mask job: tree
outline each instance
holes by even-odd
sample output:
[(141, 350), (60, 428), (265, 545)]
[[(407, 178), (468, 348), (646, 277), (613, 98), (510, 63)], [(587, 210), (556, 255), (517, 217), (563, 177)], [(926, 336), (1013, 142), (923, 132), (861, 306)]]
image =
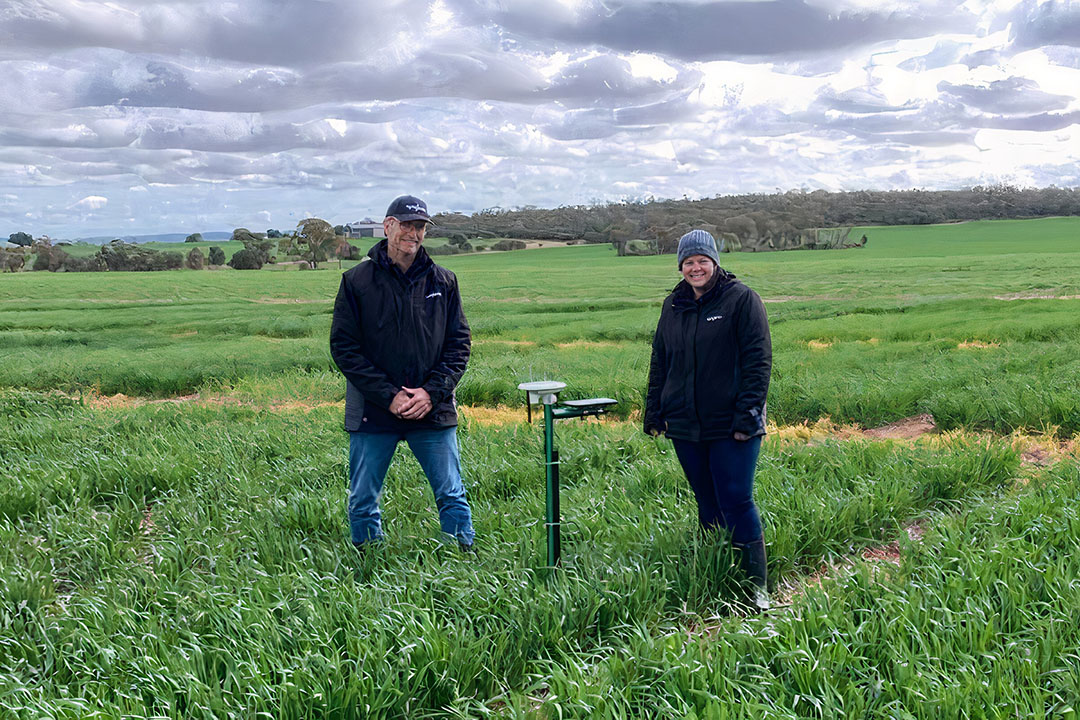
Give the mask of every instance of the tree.
[(51, 240), (46, 236), (34, 241), (31, 247), (31, 251), (35, 257), (34, 261), (31, 267), (31, 271), (44, 271), (49, 269), (51, 255), (53, 250)]
[(229, 260), (228, 265), (234, 269), (239, 270), (260, 270), (264, 263), (258, 252), (246, 247), (233, 254), (232, 258)]
[(102, 246), (98, 253), (98, 257), (101, 263), (111, 271), (157, 271), (178, 269), (182, 267), (184, 259), (182, 253), (169, 251), (165, 252), (159, 252), (131, 243), (116, 239)]
[(336, 236), (333, 249), (333, 252), (338, 258), (348, 260), (357, 260), (361, 259), (361, 254), (359, 249), (353, 245), (345, 238), (340, 236)]
[[(235, 242), (239, 242), (243, 243), (245, 249), (255, 254), (258, 258), (258, 266), (260, 267), (269, 261), (274, 245), (273, 241), (267, 240), (263, 233), (254, 233), (245, 228), (235, 228), (232, 234), (231, 240)], [(230, 266), (232, 262), (230, 259)]]
[(211, 246), (209, 250), (209, 264), (219, 266), (225, 264), (225, 256), (223, 250), (218, 246)]
[(188, 268), (194, 270), (201, 270), (204, 268), (205, 260), (204, 256), (200, 248), (195, 247), (187, 255), (185, 263)]
[(347, 235), (347, 228), (343, 225), (335, 225), (333, 228), (334, 233), (339, 236), (343, 236)]
[(245, 243), (257, 241), (258, 239), (255, 234), (246, 228), (235, 228), (231, 237), (231, 241)]
[(22, 269), (25, 263), (26, 256), (23, 250), (19, 249), (15, 249), (9, 250), (0, 248), (0, 272), (6, 270), (10, 272), (16, 272)]
[(9, 234), (9, 242), (24, 247), (28, 247), (32, 245), (34, 241), (32, 236), (25, 232), (19, 232)]
[(297, 234), (302, 256), (314, 270), (319, 262), (326, 261), (336, 242), (336, 236), (331, 226), (324, 220), (317, 218), (308, 218), (299, 222), (297, 226)]
[(272, 239), (278, 239), (283, 237), (283, 233), (275, 229), (268, 229), (265, 234), (267, 238)]
[(185, 238), (185, 243), (200, 243), (204, 241), (201, 233), (192, 233)]

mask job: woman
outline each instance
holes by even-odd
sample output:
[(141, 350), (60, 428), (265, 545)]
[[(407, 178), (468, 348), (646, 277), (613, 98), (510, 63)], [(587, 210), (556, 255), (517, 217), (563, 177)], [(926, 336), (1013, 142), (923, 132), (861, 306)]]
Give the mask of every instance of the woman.
[(653, 343), (643, 430), (653, 436), (664, 433), (671, 441), (697, 500), (699, 520), (705, 530), (723, 529), (740, 551), (740, 565), (753, 586), (753, 602), (760, 610), (768, 607), (765, 548), (760, 517), (752, 496), (754, 472), (765, 427), (766, 400), (771, 368), (771, 341), (765, 307), (757, 294), (720, 267), (715, 239), (705, 230), (691, 230), (678, 243), (678, 267), (684, 278), (665, 300)]

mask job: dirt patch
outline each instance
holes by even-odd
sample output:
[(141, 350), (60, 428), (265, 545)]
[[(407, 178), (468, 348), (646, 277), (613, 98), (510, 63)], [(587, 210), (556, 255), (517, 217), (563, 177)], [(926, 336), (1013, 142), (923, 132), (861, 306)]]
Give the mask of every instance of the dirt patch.
[[(815, 571), (807, 575), (785, 581), (774, 597), (780, 606), (788, 605), (805, 593), (808, 589), (851, 572), (855, 567), (855, 557), (848, 557), (832, 563), (824, 563)], [(886, 563), (898, 567), (901, 563), (902, 555), (900, 539), (865, 548), (857, 554), (862, 560), (874, 563)], [(927, 521), (924, 517), (910, 523), (902, 528), (911, 542), (920, 543), (925, 535)]]
[(199, 399), (199, 394), (187, 395), (161, 399), (134, 397), (120, 393), (108, 396), (99, 395), (94, 393), (89, 393), (82, 396), (83, 403), (95, 409), (121, 409), (137, 407), (149, 404), (182, 404), (192, 402)]
[(568, 246), (566, 242), (554, 241), (546, 241), (527, 241), (525, 249), (549, 248), (554, 247), (566, 247)]
[(974, 340), (972, 341), (968, 341), (962, 342), (957, 345), (957, 349), (988, 349), (1001, 347), (997, 341), (986, 342)]
[(458, 411), (471, 422), (475, 422), (484, 425), (499, 426), (523, 423), (526, 419), (526, 411), (524, 407), (514, 407), (498, 406), (494, 408), (479, 406), (459, 406)]
[(519, 347), (533, 347), (537, 344), (533, 341), (506, 340), (490, 338), (484, 338), (472, 341), (475, 344), (498, 344)]
[(993, 296), (995, 300), (1008, 301), (1040, 299), (1047, 299), (1070, 300), (1080, 299), (1080, 295), (1061, 295), (1050, 293), (1024, 292), (1022, 293), (1017, 293), (997, 296)]
[(810, 349), (815, 350), (823, 350), (832, 347), (833, 343), (831, 341), (817, 340), (810, 340), (807, 344)]
[(1021, 453), (1021, 461), (1023, 465), (1042, 467), (1052, 464), (1053, 459), (1050, 453), (1041, 448), (1033, 448)]
[(932, 414), (921, 414), (914, 416), (908, 417), (886, 425), (870, 429), (864, 430), (863, 434), (868, 437), (880, 439), (913, 439), (937, 431), (937, 427)]
[(767, 436), (774, 438), (806, 442), (810, 444), (819, 444), (830, 439), (849, 439), (857, 437), (863, 437), (863, 432), (860, 426), (853, 424), (839, 425), (827, 417), (811, 422), (805, 421), (791, 425), (779, 426), (769, 425), (767, 429)]
[[(99, 395), (92, 392), (82, 396), (83, 403), (91, 408), (101, 410), (127, 409), (150, 405), (175, 404), (173, 405), (192, 404), (219, 407), (229, 406), (234, 407), (258, 407), (257, 403), (247, 399), (218, 394), (208, 395), (192, 394), (167, 398), (153, 398), (133, 397), (120, 393), (112, 395)], [(290, 400), (268, 404), (264, 409), (274, 412), (305, 412), (326, 407), (344, 407), (344, 401), (319, 401)]]
[(251, 299), (247, 297), (246, 301), (257, 304), (328, 304), (332, 301), (329, 299), (308, 299), (286, 298), (265, 298)]
[(773, 296), (762, 299), (764, 303), (804, 302), (805, 301), (834, 301), (844, 299), (831, 296), (807, 296), (785, 295)]
[(593, 348), (608, 347), (616, 347), (622, 344), (615, 341), (595, 341), (578, 340), (564, 343), (555, 343), (555, 346), (561, 349)]
[(874, 562), (887, 562), (899, 566), (901, 559), (900, 547), (898, 541), (894, 541), (884, 545), (868, 548), (863, 551), (861, 555), (862, 559)]

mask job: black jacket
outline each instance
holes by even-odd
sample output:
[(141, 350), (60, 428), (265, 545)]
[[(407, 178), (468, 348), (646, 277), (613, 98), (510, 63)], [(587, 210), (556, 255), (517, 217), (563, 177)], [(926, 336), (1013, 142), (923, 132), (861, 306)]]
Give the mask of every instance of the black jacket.
[(731, 437), (736, 430), (752, 437), (765, 434), (765, 412), (772, 360), (771, 340), (765, 308), (759, 296), (729, 273), (717, 268), (720, 276), (714, 286), (699, 300), (694, 299), (692, 288), (683, 280), (664, 301), (653, 343), (644, 422), (644, 431), (658, 430), (673, 438), (694, 441), (707, 441)]
[[(368, 259), (344, 273), (334, 308), (330, 340), (331, 356), (347, 380), (345, 430), (376, 432), (455, 426), (457, 419), (454, 390), (466, 368), (471, 346), (470, 330), (464, 315), (456, 277), (452, 272), (433, 263), (422, 246), (406, 274), (390, 261), (384, 239), (368, 253)], [(403, 420), (387, 410), (401, 387), (422, 387), (431, 395), (432, 411), (421, 420)]]

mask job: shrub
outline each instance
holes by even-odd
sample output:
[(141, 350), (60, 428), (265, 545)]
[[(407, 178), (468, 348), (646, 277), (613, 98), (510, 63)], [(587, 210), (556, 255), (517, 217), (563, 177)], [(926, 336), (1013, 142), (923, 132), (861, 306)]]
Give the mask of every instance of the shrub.
[(260, 270), (264, 263), (258, 252), (246, 247), (234, 254), (228, 263), (229, 266), (237, 270)]
[(212, 246), (209, 250), (209, 265), (216, 265), (220, 266), (225, 264), (225, 257), (224, 252), (219, 246)]
[(527, 246), (525, 242), (521, 240), (511, 239), (504, 239), (499, 241), (492, 246), (493, 250), (501, 251), (518, 250), (525, 249)]
[(200, 248), (195, 247), (187, 255), (185, 263), (188, 268), (194, 270), (203, 270), (205, 263), (205, 258)]
[(181, 253), (172, 251), (160, 252), (156, 251), (117, 239), (102, 246), (98, 253), (99, 262), (112, 271), (157, 271), (179, 269), (183, 264), (183, 257)]
[(8, 250), (0, 248), (0, 272), (6, 270), (12, 272), (16, 272), (22, 269), (25, 263), (26, 255), (20, 250)]

